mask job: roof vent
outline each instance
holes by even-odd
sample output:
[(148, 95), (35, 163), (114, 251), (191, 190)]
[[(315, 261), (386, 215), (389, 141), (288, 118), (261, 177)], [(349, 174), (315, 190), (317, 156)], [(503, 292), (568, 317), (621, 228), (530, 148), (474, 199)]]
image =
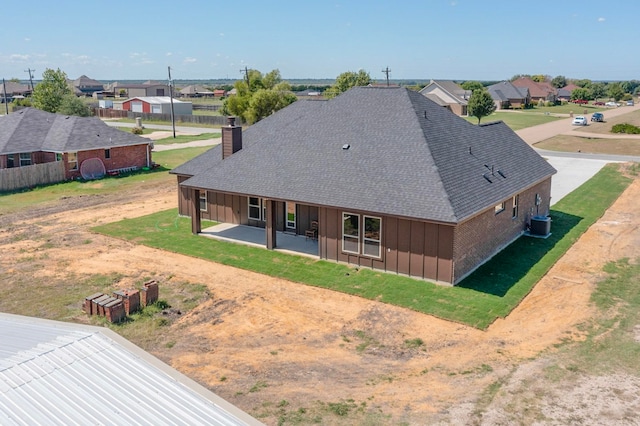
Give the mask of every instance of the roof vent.
[(342, 147), (343, 150), (349, 150), (350, 148), (350, 144), (344, 144)]

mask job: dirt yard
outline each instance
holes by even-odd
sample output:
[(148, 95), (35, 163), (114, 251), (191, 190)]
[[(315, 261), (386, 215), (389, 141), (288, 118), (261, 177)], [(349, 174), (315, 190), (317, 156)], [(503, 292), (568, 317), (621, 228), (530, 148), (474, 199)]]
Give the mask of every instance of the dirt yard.
[[(639, 413), (640, 380), (633, 377), (606, 376), (586, 379), (567, 392), (559, 383), (545, 383), (541, 373), (557, 342), (582, 338), (578, 327), (594, 314), (588, 299), (606, 261), (623, 258), (640, 258), (640, 179), (636, 179), (603, 218), (594, 225), (506, 319), (497, 321), (486, 332), (392, 306), (140, 246), (90, 233), (90, 227), (175, 207), (177, 200), (175, 184), (143, 188), (139, 193), (116, 197), (85, 197), (67, 205), (56, 204), (19, 214), (0, 216), (0, 272), (15, 273), (28, 254), (37, 248), (40, 267), (32, 273), (66, 279), (92, 274), (116, 272), (126, 277), (119, 286), (153, 275), (160, 278), (161, 289), (176, 280), (207, 284), (212, 298), (176, 320), (148, 350), (161, 359), (265, 423), (304, 424), (530, 424), (526, 417), (513, 417), (525, 404), (513, 389), (544, 387), (547, 396), (539, 396), (537, 419), (545, 418), (556, 424), (572, 423), (566, 412), (585, 398), (595, 400), (605, 391), (608, 402), (590, 403), (581, 409), (585, 419), (599, 419), (605, 409), (608, 421), (625, 424), (629, 411)], [(496, 382), (509, 392), (495, 398), (486, 398)], [(87, 321), (81, 314), (74, 320)], [(420, 338), (423, 344), (411, 345)]]

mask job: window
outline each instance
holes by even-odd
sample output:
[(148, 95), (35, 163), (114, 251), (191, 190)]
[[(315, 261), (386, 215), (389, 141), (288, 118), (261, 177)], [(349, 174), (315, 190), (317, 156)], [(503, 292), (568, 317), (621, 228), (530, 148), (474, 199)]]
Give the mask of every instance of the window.
[(110, 159), (111, 157), (110, 153), (110, 149), (105, 149), (104, 153), (105, 159)]
[(62, 153), (56, 153), (56, 159), (57, 163), (58, 161), (62, 161), (63, 157)]
[(14, 168), (15, 166), (14, 158), (14, 154), (8, 154), (7, 157), (7, 168)]
[(199, 191), (199, 207), (200, 211), (207, 211), (207, 191)]
[(518, 211), (519, 195), (515, 195), (513, 198), (512, 203), (512, 218), (514, 218), (514, 219), (518, 217)]
[(69, 152), (68, 154), (68, 158), (69, 170), (78, 170), (78, 163), (77, 152)]
[(343, 215), (343, 251), (349, 253), (360, 254), (365, 256), (381, 258), (381, 218), (363, 215), (361, 220), (360, 215), (345, 212)]
[(505, 210), (505, 202), (502, 202), (494, 207), (495, 214), (498, 214)]
[(249, 210), (248, 215), (249, 219), (264, 221), (266, 220), (266, 202), (262, 198), (254, 197), (248, 197), (248, 202)]
[(359, 224), (360, 216), (355, 214), (343, 213), (343, 251), (352, 253), (359, 254)]
[(381, 218), (364, 216), (364, 230), (362, 250), (363, 255), (381, 258), (381, 241), (380, 236), (381, 222)]
[(19, 156), (20, 167), (27, 166), (31, 165), (31, 154), (29, 153), (20, 153)]
[(290, 229), (296, 229), (296, 204), (294, 203), (287, 202), (286, 205), (286, 227)]

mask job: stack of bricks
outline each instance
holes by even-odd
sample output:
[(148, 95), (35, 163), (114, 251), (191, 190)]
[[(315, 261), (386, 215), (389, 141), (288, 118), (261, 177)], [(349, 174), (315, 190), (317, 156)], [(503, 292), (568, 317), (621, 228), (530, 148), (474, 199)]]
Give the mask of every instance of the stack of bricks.
[(136, 289), (126, 289), (124, 290), (115, 291), (113, 294), (114, 297), (120, 300), (124, 303), (124, 309), (127, 316), (139, 310), (140, 308), (140, 291)]
[(143, 306), (147, 306), (156, 302), (159, 297), (159, 290), (157, 281), (153, 280), (145, 282), (140, 290), (132, 289), (118, 290), (113, 293), (113, 297), (102, 293), (97, 293), (86, 297), (83, 306), (83, 311), (89, 315), (105, 316), (112, 323), (121, 322), (125, 317), (139, 310)]
[(140, 293), (141, 297), (141, 302), (143, 306), (147, 306), (153, 304), (158, 300), (159, 294), (158, 284), (156, 280), (152, 280), (144, 283)]
[(116, 298), (101, 293), (97, 293), (85, 298), (84, 306), (84, 310), (87, 314), (92, 315), (105, 316), (110, 322), (114, 323), (122, 321), (125, 317), (124, 305), (122, 301)]

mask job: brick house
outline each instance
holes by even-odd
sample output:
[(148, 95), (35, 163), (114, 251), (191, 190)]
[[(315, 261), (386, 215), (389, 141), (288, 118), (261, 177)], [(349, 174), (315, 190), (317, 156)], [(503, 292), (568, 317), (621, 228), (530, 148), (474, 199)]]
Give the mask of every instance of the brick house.
[(513, 108), (523, 108), (527, 106), (531, 103), (531, 99), (528, 88), (524, 87), (516, 87), (511, 82), (503, 81), (486, 87), (488, 92), (494, 101), (497, 110)]
[(513, 85), (519, 88), (528, 88), (530, 96), (532, 102), (544, 101), (555, 102), (557, 99), (557, 90), (548, 82), (537, 82), (528, 77), (521, 77), (511, 82)]
[(429, 84), (418, 92), (427, 97), (436, 103), (450, 110), (457, 115), (462, 116), (468, 116), (468, 101), (473, 91), (464, 89), (453, 81), (447, 80), (431, 80)]
[(96, 117), (83, 117), (55, 114), (32, 108), (25, 108), (0, 118), (0, 169), (15, 168), (60, 161), (64, 162), (66, 179), (73, 179), (81, 176), (81, 168), (84, 161), (98, 159), (104, 165), (105, 171), (132, 170), (151, 165), (152, 142), (145, 138), (110, 127)]
[(201, 218), (217, 221), (266, 228), (266, 248), (277, 248), (276, 230), (305, 235), (312, 222), (317, 223), (317, 254), (319, 258), (406, 275), (443, 283), (456, 284), (480, 265), (525, 232), (534, 215), (549, 213), (551, 178), (556, 170), (502, 122), (473, 125), (420, 94), (403, 88), (358, 87), (350, 90), (331, 100), (299, 100), (243, 131), (232, 122), (223, 127), (222, 143), (172, 171), (177, 177), (179, 189), (179, 213), (191, 217), (193, 233), (201, 233)]

